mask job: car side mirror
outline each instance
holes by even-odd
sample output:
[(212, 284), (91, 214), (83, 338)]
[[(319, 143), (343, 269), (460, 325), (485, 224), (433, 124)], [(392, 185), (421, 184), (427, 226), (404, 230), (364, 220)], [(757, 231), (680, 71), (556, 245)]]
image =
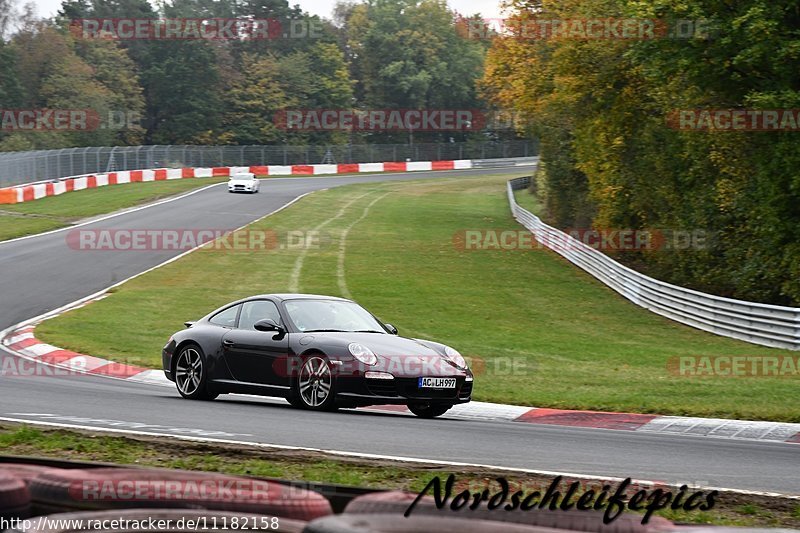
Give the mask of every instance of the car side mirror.
[(385, 324), (386, 329), (388, 330), (390, 334), (394, 335), (398, 335), (398, 331), (396, 327), (391, 324), (387, 324), (389, 323)]
[(257, 321), (253, 326), (255, 330), (265, 332), (272, 332), (270, 331), (278, 332), (282, 332), (283, 329), (275, 320), (268, 318)]

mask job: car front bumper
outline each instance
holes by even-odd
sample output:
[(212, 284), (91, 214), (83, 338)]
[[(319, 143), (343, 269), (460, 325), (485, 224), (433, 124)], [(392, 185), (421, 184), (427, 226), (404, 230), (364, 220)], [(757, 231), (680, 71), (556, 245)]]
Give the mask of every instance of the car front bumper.
[(338, 379), (336, 383), (336, 395), (337, 399), (361, 405), (390, 404), (399, 404), (404, 405), (416, 402), (446, 404), (468, 403), (471, 399), (474, 381), (468, 381), (466, 376), (458, 376), (456, 380), (456, 387), (448, 389), (419, 389), (417, 377), (403, 377), (391, 379), (369, 379), (364, 377), (353, 379)]

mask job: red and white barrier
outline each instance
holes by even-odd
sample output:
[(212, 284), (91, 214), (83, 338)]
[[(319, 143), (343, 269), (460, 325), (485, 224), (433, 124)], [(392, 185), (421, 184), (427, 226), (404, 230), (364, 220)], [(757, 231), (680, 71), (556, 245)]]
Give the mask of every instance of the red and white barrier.
[(65, 178), (58, 181), (29, 184), (0, 189), (0, 204), (14, 204), (32, 201), (69, 192), (111, 185), (131, 183), (193, 178), (226, 177), (243, 172), (251, 172), (259, 176), (307, 176), (381, 172), (409, 172), (471, 169), (473, 165), (471, 160), (392, 162), (378, 163), (301, 165), (266, 165), (262, 166), (164, 169), (137, 170), (85, 175)]

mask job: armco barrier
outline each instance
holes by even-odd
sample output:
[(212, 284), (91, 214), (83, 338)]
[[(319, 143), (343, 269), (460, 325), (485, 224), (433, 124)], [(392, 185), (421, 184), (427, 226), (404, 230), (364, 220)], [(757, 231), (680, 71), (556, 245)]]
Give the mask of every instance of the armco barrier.
[(526, 188), (530, 178), (518, 178), (508, 182), (507, 193), (513, 215), (541, 243), (592, 275), (630, 301), (655, 313), (684, 324), (709, 332), (761, 345), (800, 351), (800, 308), (769, 305), (720, 297), (666, 283), (641, 274), (615, 261), (599, 251), (544, 223), (537, 217), (517, 204), (513, 191)]
[(242, 172), (252, 172), (259, 176), (307, 176), (373, 172), (406, 172), (440, 170), (473, 169), (472, 160), (455, 160), (453, 161), (399, 162), (327, 165), (297, 165), (283, 166), (267, 165), (244, 167), (185, 168), (138, 170), (125, 171), (69, 177), (58, 180), (21, 185), (0, 190), (0, 204), (12, 204), (32, 201), (73, 191), (118, 184), (192, 178), (225, 177)]

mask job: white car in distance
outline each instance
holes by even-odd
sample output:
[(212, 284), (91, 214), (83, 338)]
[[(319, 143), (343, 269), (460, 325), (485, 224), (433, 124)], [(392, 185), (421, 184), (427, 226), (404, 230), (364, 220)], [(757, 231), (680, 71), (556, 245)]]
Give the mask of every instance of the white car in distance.
[(239, 173), (231, 176), (228, 183), (228, 189), (230, 193), (240, 192), (257, 193), (259, 192), (260, 182), (253, 173)]

